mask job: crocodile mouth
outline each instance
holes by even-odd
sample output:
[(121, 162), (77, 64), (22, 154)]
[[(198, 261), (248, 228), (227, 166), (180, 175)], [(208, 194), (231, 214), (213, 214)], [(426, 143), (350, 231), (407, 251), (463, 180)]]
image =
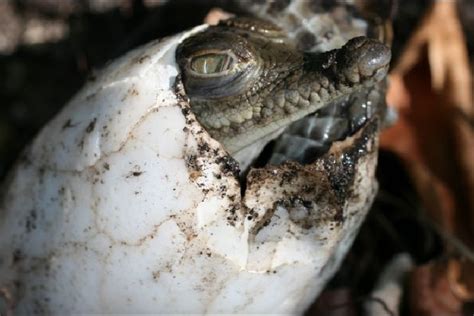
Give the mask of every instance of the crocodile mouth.
[(301, 164), (310, 164), (327, 153), (330, 149), (334, 142), (342, 141), (353, 136), (377, 116), (380, 117), (384, 115), (385, 109), (385, 104), (383, 100), (383, 95), (380, 91), (379, 86), (355, 92), (340, 99), (326, 105), (315, 112), (310, 114), (288, 126), (278, 137), (267, 144), (251, 167), (259, 168), (269, 165), (280, 165), (285, 162), (290, 161), (295, 161)]

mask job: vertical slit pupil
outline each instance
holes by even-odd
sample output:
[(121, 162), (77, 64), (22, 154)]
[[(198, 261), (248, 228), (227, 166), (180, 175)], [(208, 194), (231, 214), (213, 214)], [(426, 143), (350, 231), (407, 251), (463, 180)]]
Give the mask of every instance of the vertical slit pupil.
[(205, 54), (207, 55), (202, 55), (194, 58), (191, 62), (191, 68), (196, 72), (202, 74), (214, 74), (222, 72), (229, 69), (232, 65), (232, 59), (229, 55), (225, 54)]

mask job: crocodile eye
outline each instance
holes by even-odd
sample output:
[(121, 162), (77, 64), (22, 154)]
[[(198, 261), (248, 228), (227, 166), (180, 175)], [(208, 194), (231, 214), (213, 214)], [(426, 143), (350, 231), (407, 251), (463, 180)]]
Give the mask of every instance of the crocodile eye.
[(209, 53), (201, 55), (195, 57), (191, 59), (190, 66), (191, 70), (198, 74), (203, 75), (219, 75), (228, 71), (231, 70), (235, 63), (234, 57), (227, 53)]

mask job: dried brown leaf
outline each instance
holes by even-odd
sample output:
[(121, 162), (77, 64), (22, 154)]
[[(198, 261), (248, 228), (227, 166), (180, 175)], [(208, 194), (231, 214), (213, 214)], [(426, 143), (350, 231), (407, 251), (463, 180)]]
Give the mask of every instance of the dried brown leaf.
[[(472, 123), (474, 117), (472, 75), (469, 64), (465, 40), (457, 14), (455, 2), (437, 1), (433, 6), (409, 42), (403, 55), (391, 76), (391, 86), (387, 98), (389, 103), (397, 108), (400, 114), (400, 121), (385, 132), (381, 137), (382, 146), (398, 153), (406, 162), (423, 201), (425, 210), (441, 229), (459, 239), (471, 254), (474, 246), (474, 128)], [(437, 309), (455, 314), (459, 312), (463, 302), (473, 297), (474, 289), (474, 264), (472, 260), (456, 260), (437, 264), (441, 267), (420, 269), (413, 277), (413, 286), (419, 290), (413, 292), (418, 298), (413, 300), (414, 304), (419, 304), (430, 297), (428, 302), (419, 310), (429, 314)], [(453, 247), (448, 243), (448, 249), (465, 258), (471, 257), (457, 247)]]

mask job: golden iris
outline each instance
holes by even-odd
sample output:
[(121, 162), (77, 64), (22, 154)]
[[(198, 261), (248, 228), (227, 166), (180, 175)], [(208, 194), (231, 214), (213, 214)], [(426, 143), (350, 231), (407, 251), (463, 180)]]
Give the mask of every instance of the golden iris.
[(217, 74), (229, 70), (232, 66), (233, 62), (233, 58), (227, 54), (211, 53), (209, 54), (201, 55), (193, 58), (191, 62), (191, 69), (197, 73), (202, 74)]

